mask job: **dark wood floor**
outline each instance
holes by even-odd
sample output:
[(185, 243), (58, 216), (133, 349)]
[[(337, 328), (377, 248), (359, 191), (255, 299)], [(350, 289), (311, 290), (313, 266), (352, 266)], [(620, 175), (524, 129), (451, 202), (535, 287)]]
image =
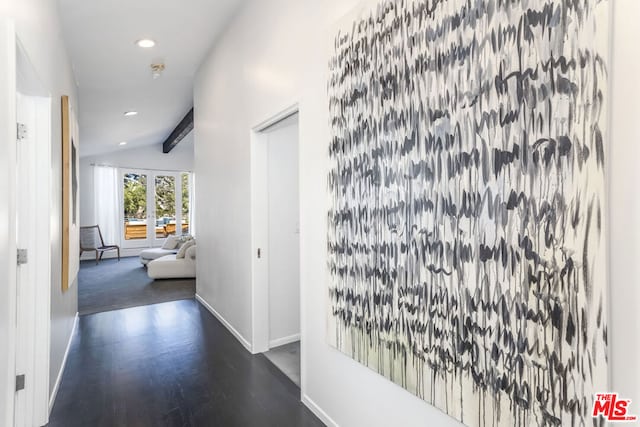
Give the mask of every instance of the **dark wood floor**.
[(50, 427), (183, 426), (318, 426), (324, 425), (300, 402), (300, 390), (262, 355), (250, 355), (210, 313), (193, 299), (81, 316), (68, 359), (66, 368), (49, 423)]

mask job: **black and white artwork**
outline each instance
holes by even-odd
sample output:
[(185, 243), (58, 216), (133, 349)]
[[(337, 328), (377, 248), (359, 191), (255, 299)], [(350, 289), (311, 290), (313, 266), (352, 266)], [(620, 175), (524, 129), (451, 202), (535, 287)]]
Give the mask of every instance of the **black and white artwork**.
[(338, 349), (469, 426), (563, 426), (594, 425), (591, 414), (594, 393), (607, 389), (607, 325), (605, 159), (607, 139), (607, 82), (609, 2), (605, 0), (392, 0), (365, 3), (336, 26), (329, 66), (330, 157), (328, 231), (329, 286), (328, 341)]

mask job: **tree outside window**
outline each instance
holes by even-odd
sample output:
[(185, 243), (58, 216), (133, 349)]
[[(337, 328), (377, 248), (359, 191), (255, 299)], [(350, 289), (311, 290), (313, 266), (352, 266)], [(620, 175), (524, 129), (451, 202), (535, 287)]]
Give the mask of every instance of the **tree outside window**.
[(124, 175), (124, 212), (125, 220), (141, 220), (146, 218), (147, 212), (147, 186), (147, 179), (146, 175), (136, 174), (129, 173)]

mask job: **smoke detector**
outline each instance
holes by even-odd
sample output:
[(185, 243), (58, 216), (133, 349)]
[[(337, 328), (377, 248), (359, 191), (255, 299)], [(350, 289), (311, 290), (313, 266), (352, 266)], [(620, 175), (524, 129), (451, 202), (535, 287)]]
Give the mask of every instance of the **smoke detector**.
[(152, 75), (154, 79), (161, 77), (162, 73), (165, 69), (165, 64), (163, 63), (152, 63), (151, 65)]

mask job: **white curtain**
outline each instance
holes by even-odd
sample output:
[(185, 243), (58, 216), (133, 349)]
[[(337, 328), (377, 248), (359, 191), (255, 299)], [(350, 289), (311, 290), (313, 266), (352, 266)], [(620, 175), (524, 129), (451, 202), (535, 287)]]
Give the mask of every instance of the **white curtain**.
[(105, 166), (100, 166), (96, 165), (94, 171), (94, 190), (95, 212), (96, 221), (99, 226), (102, 233), (105, 244), (120, 244), (120, 220), (119, 216), (120, 202), (118, 187), (119, 182), (117, 168)]
[(195, 180), (195, 173), (191, 173), (189, 183), (189, 197), (190, 195), (189, 204), (189, 216), (190, 216), (189, 220), (190, 234), (195, 237), (196, 233), (196, 222), (195, 218), (196, 210), (196, 200), (195, 187), (196, 189)]

